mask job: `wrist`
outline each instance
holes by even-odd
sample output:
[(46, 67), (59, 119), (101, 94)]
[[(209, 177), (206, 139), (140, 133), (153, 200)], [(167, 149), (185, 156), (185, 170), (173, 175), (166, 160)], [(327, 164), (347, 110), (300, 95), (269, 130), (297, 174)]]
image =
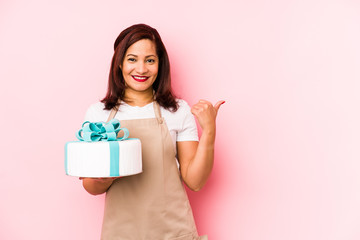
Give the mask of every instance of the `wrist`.
[(200, 141), (200, 142), (205, 143), (208, 148), (212, 148), (214, 144), (215, 140), (216, 131), (214, 130), (216, 129), (203, 129), (201, 134)]
[(216, 131), (216, 128), (214, 124), (213, 126), (209, 126), (202, 128), (202, 134), (211, 135), (215, 135)]

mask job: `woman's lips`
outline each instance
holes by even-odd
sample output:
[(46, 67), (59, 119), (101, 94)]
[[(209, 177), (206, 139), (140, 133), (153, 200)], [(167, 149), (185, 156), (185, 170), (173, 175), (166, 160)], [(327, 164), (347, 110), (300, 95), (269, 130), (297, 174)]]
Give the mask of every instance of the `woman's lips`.
[(144, 76), (132, 75), (132, 78), (136, 81), (141, 82), (145, 82), (149, 77)]

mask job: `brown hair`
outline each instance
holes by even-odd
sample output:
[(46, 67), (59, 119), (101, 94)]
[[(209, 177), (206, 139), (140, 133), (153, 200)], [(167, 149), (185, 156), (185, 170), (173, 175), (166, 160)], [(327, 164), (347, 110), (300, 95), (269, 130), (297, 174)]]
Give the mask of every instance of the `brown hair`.
[(136, 24), (122, 31), (115, 41), (114, 46), (114, 53), (111, 64), (109, 76), (107, 92), (105, 98), (100, 101), (105, 104), (105, 109), (109, 110), (118, 105), (118, 100), (123, 99), (126, 86), (124, 80), (122, 72), (119, 66), (122, 65), (126, 51), (131, 45), (140, 40), (144, 39), (148, 39), (154, 42), (159, 60), (159, 66), (157, 78), (153, 84), (153, 88), (155, 92), (155, 97), (160, 106), (171, 111), (175, 112), (179, 107), (171, 88), (170, 64), (166, 49), (157, 30), (145, 24)]

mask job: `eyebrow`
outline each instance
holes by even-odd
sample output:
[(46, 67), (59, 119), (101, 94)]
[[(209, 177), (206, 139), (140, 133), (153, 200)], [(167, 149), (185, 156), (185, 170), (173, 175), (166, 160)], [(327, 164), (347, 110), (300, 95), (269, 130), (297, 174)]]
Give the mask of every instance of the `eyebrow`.
[[(130, 56), (139, 57), (137, 55), (133, 54), (127, 54), (126, 57)], [(152, 57), (158, 57), (155, 55), (147, 55), (149, 56), (145, 56), (145, 58)]]

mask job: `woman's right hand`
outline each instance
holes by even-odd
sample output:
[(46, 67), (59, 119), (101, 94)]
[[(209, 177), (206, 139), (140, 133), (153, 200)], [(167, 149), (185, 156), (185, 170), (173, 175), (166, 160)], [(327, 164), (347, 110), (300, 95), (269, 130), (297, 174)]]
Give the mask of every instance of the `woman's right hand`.
[(83, 180), (83, 186), (87, 192), (88, 192), (93, 195), (98, 195), (103, 193), (106, 192), (111, 185), (115, 179), (120, 178), (118, 177), (98, 178), (91, 178), (85, 177), (81, 177), (78, 179)]

